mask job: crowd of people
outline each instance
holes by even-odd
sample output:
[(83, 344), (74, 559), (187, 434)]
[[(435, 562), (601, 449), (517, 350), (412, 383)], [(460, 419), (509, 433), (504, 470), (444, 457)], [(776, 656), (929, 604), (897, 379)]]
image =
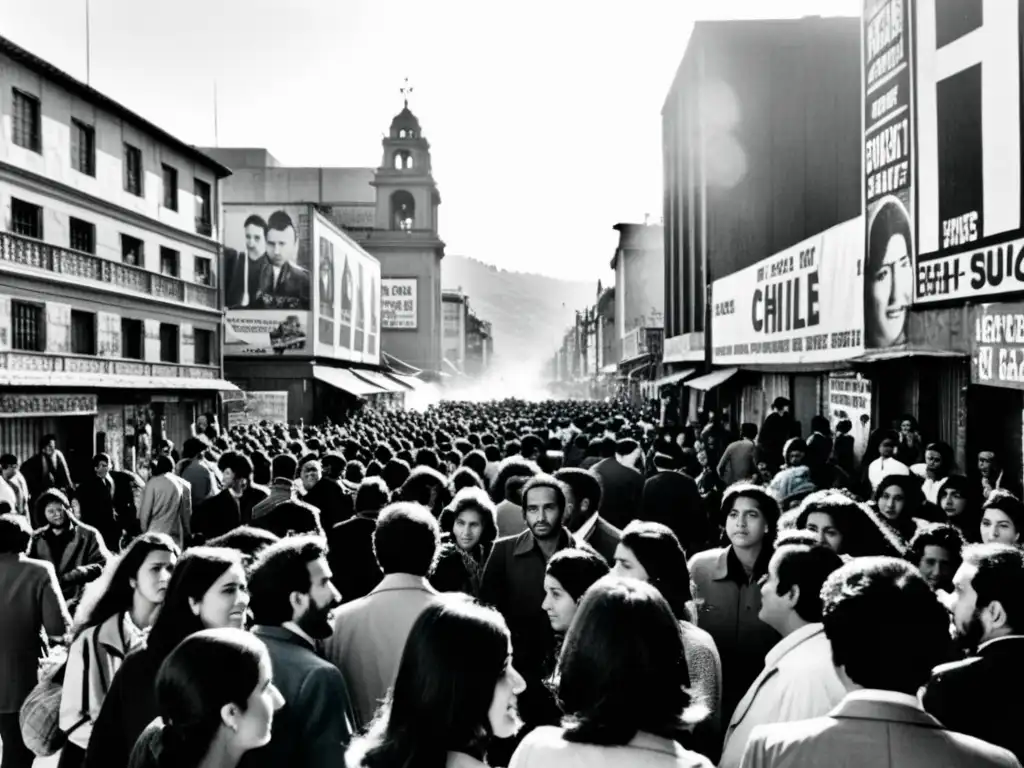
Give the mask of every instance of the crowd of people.
[(1013, 701), (1024, 676), (1024, 549), (1019, 545), (1024, 516), (1017, 479), (987, 450), (961, 475), (949, 445), (924, 439), (914, 418), (873, 432), (863, 453), (854, 446), (849, 422), (814, 417), (805, 436), (782, 397), (762, 424), (732, 425), (713, 411), (687, 426), (666, 425), (653, 411), (620, 401), (442, 402), (423, 411), (358, 411), (336, 425), (249, 424), (222, 430), (212, 416), (199, 418), (181, 449), (163, 440), (138, 474), (116, 469), (105, 453), (93, 458), (94, 477), (73, 479), (53, 436), (45, 436), (35, 457), (0, 456), (0, 768), (22, 768), (58, 752), (60, 768), (400, 768), (612, 766), (1021, 766), (1024, 740)]

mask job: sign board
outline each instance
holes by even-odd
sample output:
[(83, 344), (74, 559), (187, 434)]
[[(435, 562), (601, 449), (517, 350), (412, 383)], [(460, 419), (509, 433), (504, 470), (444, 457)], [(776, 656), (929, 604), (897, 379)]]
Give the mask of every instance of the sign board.
[(1024, 390), (1024, 302), (979, 305), (972, 308), (971, 357), (971, 381), (976, 384)]
[(714, 282), (712, 293), (713, 308), (712, 323), (713, 362), (717, 365), (829, 362), (848, 359), (863, 354), (863, 303), (861, 299), (861, 262), (864, 234), (863, 218), (858, 217), (825, 231), (755, 264)]
[(97, 414), (98, 397), (94, 394), (50, 394), (28, 393), (6, 393), (0, 396), (0, 418), (31, 416), (39, 417), (46, 416), (80, 416)]
[(1022, 226), (1021, 55), (1024, 2), (1017, 0), (966, 3), (938, 0), (888, 1), (903, 6), (904, 16), (912, 12), (914, 21), (912, 64), (914, 93), (917, 253), (915, 268), (915, 302), (920, 303), (975, 299), (1024, 290), (1024, 230)]
[(885, 348), (905, 343), (909, 311), (914, 299), (913, 156), (913, 66), (911, 24), (911, 0), (868, 0), (863, 17), (862, 62), (864, 67), (863, 128), (863, 155), (865, 223), (866, 228), (863, 289), (864, 301), (864, 346), (870, 349)]
[(852, 426), (849, 434), (854, 440), (854, 454), (858, 462), (863, 458), (871, 430), (871, 381), (851, 373), (835, 373), (829, 375), (828, 388), (828, 416), (833, 433), (837, 433), (837, 426), (841, 420), (849, 420)]
[(288, 423), (288, 391), (254, 391), (245, 393), (245, 403), (242, 410), (228, 413), (228, 427), (250, 424), (256, 424), (264, 420), (274, 423)]
[(417, 315), (417, 290), (418, 286), (416, 278), (383, 278), (381, 282), (381, 304), (382, 328), (386, 330), (393, 329), (414, 329), (418, 328)]

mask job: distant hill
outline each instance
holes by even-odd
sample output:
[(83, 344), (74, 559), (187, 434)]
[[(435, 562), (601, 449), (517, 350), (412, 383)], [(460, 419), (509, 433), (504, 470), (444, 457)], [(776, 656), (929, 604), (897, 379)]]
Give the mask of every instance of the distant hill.
[(446, 289), (460, 289), (469, 297), (471, 310), (480, 318), (493, 324), (495, 364), (501, 366), (512, 364), (536, 369), (553, 356), (567, 327), (574, 322), (575, 312), (593, 304), (596, 299), (597, 281), (567, 281), (530, 273), (510, 272), (465, 256), (446, 255), (442, 262), (442, 286)]

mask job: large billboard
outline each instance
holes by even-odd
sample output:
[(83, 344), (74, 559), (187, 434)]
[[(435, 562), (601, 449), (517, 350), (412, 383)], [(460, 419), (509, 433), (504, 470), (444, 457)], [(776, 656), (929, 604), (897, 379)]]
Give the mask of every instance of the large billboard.
[(257, 206), (225, 204), (223, 223), (224, 243), (224, 271), (223, 280), (225, 311), (225, 355), (308, 354), (313, 266), (313, 256), (309, 242), (309, 208), (305, 206)]
[(994, 0), (983, 2), (946, 2), (939, 0), (904, 0), (904, 13), (913, 15), (913, 80), (914, 86), (917, 255), (914, 276), (915, 301), (921, 304), (953, 300), (976, 300), (1024, 289), (1024, 231), (1022, 227), (1021, 74), (1023, 0)]
[(328, 220), (319, 214), (315, 214), (313, 231), (314, 249), (318, 256), (317, 289), (313, 294), (314, 312), (316, 322), (314, 347), (317, 355), (379, 365), (380, 356), (381, 280), (379, 262)]
[(913, 169), (913, 67), (910, 0), (868, 0), (863, 19), (862, 60), (864, 68), (863, 163), (865, 218), (866, 228), (863, 289), (864, 305), (864, 347), (885, 348), (905, 343), (908, 316), (914, 297), (914, 276)]
[(863, 353), (863, 304), (861, 296), (864, 225), (861, 216), (814, 236), (738, 272), (714, 281), (712, 289), (713, 312), (712, 319), (713, 362), (720, 365), (818, 363), (850, 359)]

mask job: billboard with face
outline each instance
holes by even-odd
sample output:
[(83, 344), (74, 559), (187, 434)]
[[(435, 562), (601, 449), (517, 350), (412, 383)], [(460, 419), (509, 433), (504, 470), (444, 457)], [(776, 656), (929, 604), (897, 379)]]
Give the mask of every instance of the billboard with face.
[(309, 240), (310, 214), (307, 206), (258, 206), (227, 204), (224, 211), (224, 297), (226, 312), (225, 355), (306, 354), (310, 322), (313, 255)]

